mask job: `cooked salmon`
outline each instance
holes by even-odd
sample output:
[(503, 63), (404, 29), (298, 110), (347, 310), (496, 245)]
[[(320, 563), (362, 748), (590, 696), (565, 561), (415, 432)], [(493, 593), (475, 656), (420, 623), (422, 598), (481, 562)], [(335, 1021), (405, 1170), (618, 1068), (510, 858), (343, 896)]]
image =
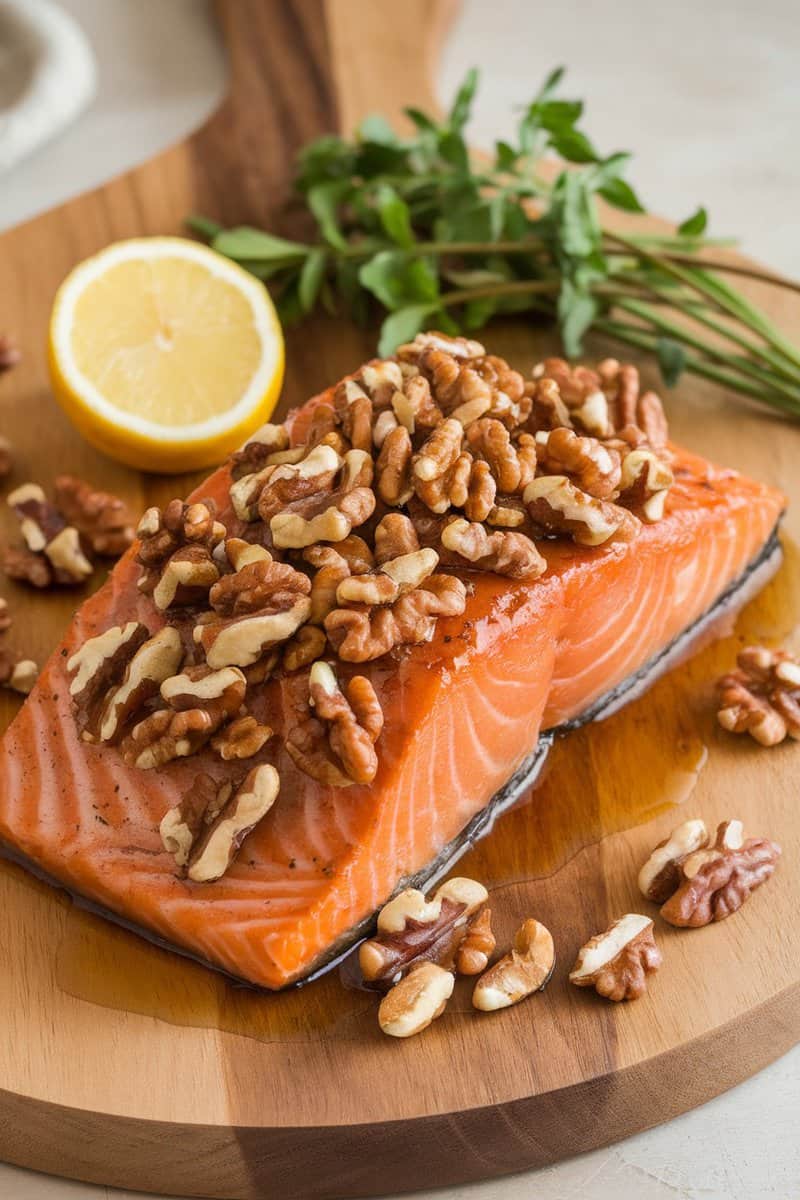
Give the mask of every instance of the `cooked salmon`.
[[(138, 545), (120, 561), (106, 585), (83, 605), (3, 740), (0, 752), (0, 839), (15, 856), (107, 913), (241, 979), (274, 990), (303, 979), (348, 946), (398, 886), (456, 855), (463, 833), (535, 751), (539, 736), (583, 717), (674, 647), (726, 596), (736, 603), (735, 585), (765, 561), (785, 502), (776, 491), (673, 446), (669, 452), (672, 482), (660, 519), (643, 522), (634, 535), (583, 546), (565, 535), (534, 538), (542, 563), (534, 577), (502, 575), (443, 554), (443, 569), (466, 584), (463, 613), (440, 616), (427, 640), (355, 663), (338, 663), (329, 645), (326, 654), (347, 679), (355, 672), (370, 682), (384, 715), (376, 745), (377, 770), (371, 782), (337, 786), (308, 774), (287, 747), (299, 722), (308, 717), (308, 672), (277, 669), (247, 692), (247, 712), (274, 734), (247, 762), (222, 759), (209, 744), (148, 771), (132, 763), (123, 742), (86, 741), (76, 720), (68, 664), (80, 647), (110, 628), (140, 621), (152, 635), (168, 619), (139, 585)], [(277, 768), (281, 791), (220, 878), (198, 883), (177, 866), (158, 831), (165, 814), (208, 777), (221, 785), (262, 761)], [(195, 495), (213, 499), (228, 533), (242, 534), (242, 523), (230, 506), (231, 465), (216, 472)], [(303, 441), (318, 405), (334, 402), (333, 389), (311, 404), (292, 426), (292, 441)], [(361, 528), (368, 541), (382, 506)]]

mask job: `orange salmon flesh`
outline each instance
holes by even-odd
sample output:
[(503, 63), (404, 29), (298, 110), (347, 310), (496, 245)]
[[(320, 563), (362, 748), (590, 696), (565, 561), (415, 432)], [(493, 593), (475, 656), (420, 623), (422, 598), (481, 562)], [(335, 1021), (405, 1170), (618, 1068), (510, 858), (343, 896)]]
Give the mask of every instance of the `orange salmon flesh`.
[[(402, 881), (423, 872), (486, 805), (536, 747), (538, 733), (573, 720), (652, 660), (709, 609), (754, 560), (771, 537), (785, 503), (780, 493), (678, 449), (665, 517), (630, 542), (589, 549), (560, 541), (541, 542), (548, 573), (534, 582), (464, 571), (472, 585), (462, 617), (439, 620), (433, 640), (397, 657), (362, 664), (382, 703), (387, 722), (378, 744), (380, 766), (373, 784), (340, 789), (323, 786), (298, 770), (283, 747), (283, 735), (297, 718), (292, 676), (269, 681), (250, 708), (278, 733), (271, 756), (281, 776), (280, 796), (222, 880), (198, 884), (181, 877), (159, 838), (159, 822), (203, 771), (223, 781), (231, 767), (207, 751), (148, 772), (126, 765), (116, 747), (81, 742), (71, 713), (67, 659), (86, 639), (135, 618), (153, 628), (162, 622), (149, 597), (138, 592), (134, 548), (120, 561), (106, 585), (83, 605), (0, 747), (0, 838), (10, 852), (110, 915), (239, 978), (272, 990), (303, 979), (345, 945)], [(229, 472), (222, 468), (195, 494), (215, 497), (225, 521)]]

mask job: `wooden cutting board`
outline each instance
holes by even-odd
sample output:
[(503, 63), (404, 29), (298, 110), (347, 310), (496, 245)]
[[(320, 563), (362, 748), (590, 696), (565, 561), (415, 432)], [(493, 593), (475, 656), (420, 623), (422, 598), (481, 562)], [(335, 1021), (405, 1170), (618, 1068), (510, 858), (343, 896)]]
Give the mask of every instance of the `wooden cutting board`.
[[(87, 1180), (173, 1194), (233, 1197), (364, 1196), (484, 1178), (552, 1162), (665, 1120), (732, 1086), (788, 1049), (800, 1037), (800, 824), (795, 793), (800, 754), (796, 743), (768, 752), (715, 728), (709, 682), (732, 662), (739, 638), (792, 636), (800, 613), (799, 430), (723, 397), (712, 388), (685, 381), (668, 401), (676, 439), (783, 488), (796, 501), (786, 525), (787, 565), (740, 622), (738, 634), (704, 652), (622, 713), (557, 745), (545, 783), (461, 864), (492, 888), (501, 939), (533, 913), (553, 930), (560, 958), (547, 991), (515, 1009), (488, 1017), (470, 1011), (468, 986), (460, 984), (447, 1014), (419, 1039), (403, 1044), (381, 1037), (370, 997), (342, 990), (335, 976), (275, 998), (249, 992), (86, 914), (14, 867), (0, 863), (0, 1156), (16, 1163)], [(25, 363), (0, 385), (0, 422), (19, 450), (13, 483), (32, 477), (46, 485), (64, 467), (125, 495), (137, 509), (185, 492), (192, 481), (141, 477), (102, 458), (80, 440), (51, 401), (42, 349), (54, 288), (75, 262), (117, 237), (178, 231), (188, 211), (289, 230), (282, 215), (294, 152), (302, 142), (326, 130), (348, 129), (371, 108), (397, 115), (403, 103), (432, 104), (430, 76), (453, 6), (444, 0), (225, 0), (218, 12), (231, 57), (231, 96), (204, 129), (154, 161), (0, 238), (0, 325), (19, 334)], [(640, 1002), (616, 1007), (566, 985), (566, 976), (581, 941), (624, 911), (643, 908), (634, 885), (639, 862), (675, 823), (694, 815), (743, 818), (749, 833), (772, 836), (784, 846), (783, 865), (741, 913), (723, 924), (691, 933), (657, 926), (665, 964)], [(290, 333), (283, 410), (326, 385), (374, 351), (374, 335), (316, 319)], [(19, 647), (43, 662), (80, 598), (73, 595), (32, 595), (5, 582)], [(554, 345), (552, 336), (519, 323), (492, 330), (491, 346), (525, 370)], [(754, 287), (748, 289), (800, 340), (798, 297)], [(16, 703), (4, 696), (2, 716), (10, 719)]]

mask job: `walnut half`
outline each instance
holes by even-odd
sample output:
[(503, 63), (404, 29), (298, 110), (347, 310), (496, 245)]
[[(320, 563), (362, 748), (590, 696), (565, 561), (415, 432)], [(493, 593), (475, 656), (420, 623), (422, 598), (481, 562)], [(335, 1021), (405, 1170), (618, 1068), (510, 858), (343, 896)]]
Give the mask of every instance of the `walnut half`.
[(553, 939), (548, 929), (534, 918), (528, 918), (516, 932), (511, 950), (479, 978), (473, 991), (472, 1004), (477, 1009), (488, 1012), (514, 1005), (533, 993), (543, 989), (552, 975), (555, 963), (555, 953)]
[(286, 749), (298, 767), (313, 778), (326, 785), (339, 787), (372, 782), (377, 774), (378, 760), (374, 746), (383, 727), (383, 713), (372, 684), (364, 676), (353, 676), (343, 691), (330, 664), (317, 660), (311, 668), (308, 681), (310, 709), (315, 713), (289, 731), (286, 742)]
[(594, 987), (598, 994), (616, 1002), (640, 998), (646, 991), (648, 975), (657, 971), (662, 962), (662, 956), (656, 945), (653, 934), (653, 922), (649, 917), (630, 912), (616, 921), (605, 931), (592, 937), (581, 949), (569, 977), (571, 982), (579, 987)]
[(755, 889), (768, 880), (774, 872), (781, 854), (780, 846), (766, 839), (756, 838), (745, 841), (741, 821), (722, 822), (718, 827), (715, 845), (708, 849), (698, 849), (681, 863), (679, 886), (661, 907), (661, 915), (670, 925), (696, 928), (725, 919), (741, 907)]

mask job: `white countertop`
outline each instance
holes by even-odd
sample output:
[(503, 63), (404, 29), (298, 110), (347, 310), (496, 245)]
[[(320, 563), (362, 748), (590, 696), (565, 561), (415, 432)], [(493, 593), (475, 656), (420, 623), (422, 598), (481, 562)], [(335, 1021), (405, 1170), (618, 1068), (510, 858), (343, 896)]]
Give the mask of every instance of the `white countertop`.
[[(472, 140), (486, 144), (506, 131), (510, 109), (526, 100), (552, 65), (569, 64), (566, 93), (588, 100), (587, 130), (602, 150), (633, 149), (637, 154), (629, 176), (649, 208), (681, 220), (701, 201), (709, 207), (714, 234), (741, 234), (744, 249), (779, 270), (800, 276), (800, 239), (796, 228), (800, 183), (798, 152), (800, 28), (795, 0), (762, 0), (752, 7), (723, 0), (674, 0), (668, 5), (629, 0), (599, 7), (582, 0), (561, 0), (558, 5), (519, 0), (464, 0), (463, 13), (448, 43), (439, 88), (445, 100), (469, 64), (480, 63), (484, 77)], [(71, 130), (0, 180), (0, 228), (7, 227), (150, 156), (200, 122), (224, 92), (225, 65), (205, 2), (192, 0), (62, 0), (90, 35), (99, 63), (99, 99)], [(692, 1113), (611, 1147), (527, 1175), (434, 1193), (441, 1200), (567, 1200), (795, 1200), (800, 1194), (800, 1046), (758, 1076)], [(50, 1178), (0, 1165), (0, 1196), (14, 1200), (112, 1200), (135, 1195)]]

